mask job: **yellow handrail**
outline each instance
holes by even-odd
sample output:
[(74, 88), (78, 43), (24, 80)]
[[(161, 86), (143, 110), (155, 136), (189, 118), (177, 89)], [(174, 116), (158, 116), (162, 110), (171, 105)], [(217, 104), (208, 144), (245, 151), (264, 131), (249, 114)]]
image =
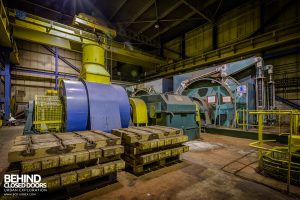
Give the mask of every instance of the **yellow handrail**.
[[(289, 193), (290, 189), (291, 177), (291, 165), (300, 165), (297, 163), (292, 162), (292, 156), (295, 156), (300, 157), (300, 154), (294, 153), (292, 151), (291, 146), (298, 148), (298, 144), (294, 144), (293, 141), (293, 135), (297, 135), (298, 133), (299, 123), (299, 119), (300, 111), (298, 110), (272, 110), (268, 111), (260, 110), (256, 110), (254, 111), (249, 111), (249, 114), (256, 115), (257, 115), (258, 121), (258, 141), (250, 143), (249, 146), (258, 149), (259, 157), (259, 162), (260, 166), (262, 166), (263, 156), (263, 151), (272, 152), (276, 152), (278, 153), (287, 155), (288, 160), (276, 159), (276, 161), (278, 161), (283, 162), (288, 164), (288, 168), (283, 170), (288, 171), (287, 180), (287, 192)], [(263, 140), (263, 127), (265, 127), (263, 124), (263, 115), (268, 115), (270, 114), (279, 116), (279, 128), (280, 126), (280, 120), (281, 120), (280, 116), (282, 115), (286, 115), (290, 117), (290, 132), (288, 133), (281, 133), (278, 135), (288, 135), (288, 142), (287, 146), (283, 147), (277, 147), (267, 148), (263, 146), (264, 143), (269, 142), (276, 142), (273, 140)], [(284, 149), (288, 151), (282, 151), (278, 149)], [(297, 139), (296, 142), (298, 142)]]
[[(278, 133), (279, 135), (283, 135), (286, 133), (281, 133), (282, 129), (282, 115), (288, 115), (290, 114), (297, 115), (297, 113), (300, 113), (298, 110), (272, 110), (268, 111), (262, 110), (255, 110), (241, 109), (237, 109), (235, 112), (235, 121), (236, 126), (241, 126), (244, 131), (245, 131), (249, 128), (247, 127), (258, 127), (258, 124), (252, 124), (247, 120), (247, 116), (250, 115), (254, 115), (259, 116), (257, 115), (261, 113), (264, 115), (277, 115), (278, 119), (277, 124), (271, 125), (267, 125), (263, 124), (263, 127), (268, 128), (278, 128)], [(296, 117), (295, 120), (294, 126), (297, 127), (299, 127), (299, 117)], [(240, 120), (241, 115), (239, 114), (242, 113), (242, 117)]]

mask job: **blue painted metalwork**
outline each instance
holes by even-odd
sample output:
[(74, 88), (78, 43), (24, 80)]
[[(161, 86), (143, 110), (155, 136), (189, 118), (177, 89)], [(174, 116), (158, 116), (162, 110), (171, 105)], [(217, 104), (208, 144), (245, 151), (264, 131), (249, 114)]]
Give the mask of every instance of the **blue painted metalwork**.
[[(16, 68), (12, 68), (12, 71), (16, 71), (28, 73), (35, 74), (39, 74), (49, 76), (56, 76), (55, 73), (56, 72), (49, 72), (45, 71), (33, 70), (28, 69)], [(69, 78), (77, 78), (77, 75), (73, 75), (58, 73), (58, 77)]]
[(59, 89), (58, 88), (58, 49), (59, 48), (55, 47), (55, 90)]
[(130, 120), (130, 105), (128, 97), (126, 92), (123, 87), (116, 85), (112, 85), (115, 90), (115, 95), (114, 95), (116, 99), (119, 103), (119, 105), (121, 121), (122, 128), (126, 128), (129, 126)]
[[(190, 89), (186, 91), (186, 95), (193, 98), (194, 99), (200, 104), (200, 112), (202, 116), (209, 116), (203, 124), (210, 125), (214, 124), (215, 125), (222, 125), (226, 127), (230, 127), (233, 123), (234, 117), (233, 119), (234, 110), (235, 112), (234, 107), (232, 103), (228, 103), (222, 102), (222, 97), (231, 95), (228, 92), (224, 87), (220, 86), (210, 86), (208, 87), (202, 87), (198, 88)], [(207, 97), (209, 96), (216, 96), (216, 103), (211, 104), (207, 103)]]
[(258, 58), (260, 57), (252, 57), (242, 60), (225, 64), (227, 67), (226, 72), (227, 76), (229, 76), (235, 74), (244, 70), (252, 66), (256, 66), (254, 65), (258, 62)]
[(190, 79), (204, 75), (212, 72), (216, 72), (217, 69), (222, 67), (227, 68), (223, 71), (226, 72), (226, 76), (229, 76), (235, 74), (248, 68), (255, 65), (257, 62), (258, 57), (251, 57), (246, 59), (238, 61), (211, 67), (196, 71), (179, 75), (173, 77), (173, 90), (176, 91), (181, 85), (182, 81)]
[(87, 130), (88, 118), (89, 105), (88, 104), (88, 99), (85, 87), (83, 83), (84, 82), (78, 81), (62, 80), (61, 84), (59, 88), (59, 95), (63, 97), (63, 101), (65, 106), (65, 122), (64, 127), (65, 131), (78, 131)]
[(124, 89), (119, 86), (89, 82), (84, 82), (87, 90), (89, 103), (89, 129), (93, 130), (99, 130), (107, 132), (111, 132), (112, 129), (127, 128), (129, 124), (130, 116), (130, 106), (129, 102), (128, 97)]
[(182, 82), (188, 79), (191, 79), (199, 76), (210, 72), (215, 70), (217, 68), (215, 67), (208, 67), (210, 68), (206, 68), (202, 70), (191, 72), (179, 75), (174, 76), (173, 79), (173, 90), (175, 93), (180, 86), (181, 86)]
[[(179, 94), (184, 94), (195, 99), (199, 102), (201, 115), (205, 117), (206, 125), (214, 124), (229, 127), (233, 127), (235, 122), (234, 119), (235, 111), (238, 109), (255, 109), (255, 90), (253, 78), (254, 74), (244, 74), (242, 73), (237, 76), (238, 80), (237, 80), (231, 76), (251, 67), (255, 68), (258, 64), (262, 64), (262, 59), (259, 57), (251, 57), (246, 59), (234, 62), (223, 64), (189, 73), (184, 74), (173, 77), (174, 81), (174, 90)], [(216, 96), (217, 101), (214, 103), (207, 103), (206, 98), (209, 96)], [(237, 87), (243, 85), (248, 89), (245, 93), (237, 92)], [(230, 102), (222, 102), (222, 97), (230, 96), (231, 100)], [(249, 119), (247, 120), (253, 121), (253, 119)], [(215, 78), (217, 76), (219, 80)]]
[(10, 50), (11, 49), (7, 48), (5, 50), (5, 68), (4, 73), (5, 71), (4, 82), (5, 85), (4, 90), (4, 110), (5, 114), (4, 117), (7, 121), (10, 117), (10, 103), (11, 87), (11, 83), (10, 66), (10, 60), (9, 62), (10, 54)]
[[(80, 73), (80, 69), (75, 66), (64, 58), (58, 54), (58, 58), (66, 64), (77, 72)], [(56, 52), (52, 49), (49, 47), (45, 45), (42, 46), (45, 48), (55, 56), (56, 54)]]
[(199, 137), (200, 131), (197, 123), (195, 118), (196, 108), (195, 104), (190, 98), (186, 96), (166, 94), (157, 94), (153, 95), (143, 95), (138, 97), (145, 101), (146, 105), (147, 105), (148, 111), (149, 124), (154, 125), (159, 125), (178, 128), (182, 128), (185, 134), (188, 136), (189, 140), (195, 139)]
[(25, 112), (26, 122), (24, 126), (23, 135), (33, 134), (34, 133), (33, 128), (33, 115), (34, 105), (34, 101), (29, 101), (28, 109)]
[(112, 85), (94, 83), (92, 82), (85, 82), (86, 87), (88, 95), (89, 105), (89, 129), (94, 130), (99, 130), (107, 132), (111, 132), (112, 129), (117, 129), (122, 127), (121, 123), (121, 119), (119, 105), (118, 98), (115, 94)]
[(126, 128), (129, 126), (130, 118), (130, 106), (127, 94), (123, 88), (117, 85), (93, 83), (93, 82), (63, 80), (60, 86), (59, 95), (63, 97), (65, 108), (65, 131), (95, 130), (99, 130), (107, 132), (111, 132), (112, 129), (122, 128)]
[(20, 19), (25, 19), (26, 17), (26, 13), (27, 12), (16, 9), (16, 17)]

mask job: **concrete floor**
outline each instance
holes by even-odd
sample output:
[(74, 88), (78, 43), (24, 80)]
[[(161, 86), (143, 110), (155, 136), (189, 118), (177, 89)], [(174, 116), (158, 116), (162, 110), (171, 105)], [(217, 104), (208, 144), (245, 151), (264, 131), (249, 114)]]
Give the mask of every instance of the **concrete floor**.
[[(120, 172), (118, 176), (118, 182), (114, 184), (88, 192), (73, 198), (74, 199), (98, 199), (113, 200), (117, 199), (124, 200), (130, 199), (134, 200), (151, 199), (178, 199), (182, 200), (205, 199), (261, 199), (265, 200), (270, 199), (274, 200), (279, 199), (297, 199), (269, 187), (285, 190), (285, 184), (275, 180), (261, 176), (255, 172), (257, 155), (255, 151), (249, 147), (250, 140), (211, 134), (202, 134), (201, 140), (189, 142), (190, 151), (183, 155), (184, 162), (152, 172), (138, 177), (126, 172)], [(16, 136), (21, 135), (22, 127), (0, 128), (0, 154), (1, 158), (0, 165), (2, 171), (7, 165), (7, 152), (9, 148), (10, 140)], [(292, 187), (292, 193), (300, 193), (300, 187)], [(256, 183), (257, 181), (264, 184)]]
[(0, 128), (0, 172), (1, 176), (0, 180), (2, 180), (3, 169), (4, 171), (5, 169), (6, 167), (7, 169), (8, 163), (7, 158), (11, 143), (13, 139), (17, 136), (22, 135), (23, 129), (25, 127), (21, 126), (14, 126), (12, 127), (4, 127)]

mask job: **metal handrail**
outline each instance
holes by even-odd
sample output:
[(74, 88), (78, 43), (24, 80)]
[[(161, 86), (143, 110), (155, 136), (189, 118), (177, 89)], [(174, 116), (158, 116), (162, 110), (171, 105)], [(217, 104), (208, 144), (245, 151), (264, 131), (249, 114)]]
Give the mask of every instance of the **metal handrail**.
[[(263, 158), (263, 151), (273, 152), (277, 152), (279, 153), (288, 155), (288, 160), (275, 159), (278, 161), (283, 162), (288, 164), (288, 168), (283, 170), (288, 171), (287, 180), (287, 190), (288, 194), (290, 192), (291, 176), (291, 165), (299, 165), (299, 164), (292, 162), (292, 156), (295, 156), (300, 157), (300, 155), (291, 151), (291, 146), (297, 147), (299, 145), (293, 145), (293, 135), (297, 135), (298, 133), (299, 123), (299, 119), (300, 111), (298, 110), (271, 110), (267, 111), (261, 110), (257, 110), (253, 111), (250, 111), (249, 114), (253, 114), (257, 115), (258, 119), (258, 141), (250, 143), (249, 145), (254, 148), (258, 149), (259, 161), (259, 163), (261, 163)], [(263, 147), (263, 144), (267, 142), (274, 142), (274, 140), (263, 140), (263, 115), (269, 115), (267, 114), (272, 114), (280, 116), (281, 115), (286, 115), (290, 116), (290, 133), (286, 133), (288, 136), (288, 142), (287, 146), (283, 147), (279, 147), (267, 148)], [(288, 150), (287, 151), (283, 151), (277, 150), (281, 148), (282, 149)]]
[[(266, 111), (255, 110), (241, 109), (237, 109), (235, 112), (235, 121), (236, 125), (242, 126), (243, 131), (248, 129), (248, 127), (258, 127), (258, 124), (250, 124), (247, 119), (249, 118), (247, 116), (251, 114), (256, 116), (261, 112), (265, 112), (262, 114), (267, 115), (274, 115), (278, 114), (278, 120), (278, 125), (267, 125), (263, 124), (263, 127), (268, 128), (274, 128), (278, 127), (278, 133), (279, 135), (284, 134), (290, 134), (288, 133), (283, 133), (281, 132), (282, 128), (281, 129), (282, 121), (282, 115), (287, 115), (292, 113), (296, 113), (295, 114), (299, 111), (295, 110), (276, 110), (270, 111), (266, 110)], [(242, 118), (240, 121), (240, 113), (242, 113)], [(279, 114), (277, 113), (281, 113)], [(243, 122), (240, 122), (241, 121)]]

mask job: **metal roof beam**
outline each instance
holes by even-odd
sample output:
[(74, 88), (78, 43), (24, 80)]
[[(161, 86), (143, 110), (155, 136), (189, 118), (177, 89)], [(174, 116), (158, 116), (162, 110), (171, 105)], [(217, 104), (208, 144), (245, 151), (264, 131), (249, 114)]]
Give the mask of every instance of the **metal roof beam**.
[(144, 35), (137, 34), (137, 33), (128, 29), (120, 31), (119, 30), (118, 34), (123, 37), (140, 42), (142, 44), (144, 44), (155, 48), (159, 48), (160, 47), (159, 43), (155, 40), (152, 40), (148, 37)]
[[(169, 8), (159, 16), (159, 19), (163, 19), (164, 18), (168, 15), (174, 10), (180, 6), (181, 4), (182, 6), (182, 2), (181, 1), (177, 1), (174, 5)], [(139, 32), (142, 33), (151, 27), (157, 22), (155, 21), (156, 22), (152, 22), (142, 28)]]
[(195, 12), (190, 12), (190, 13), (184, 16), (183, 19), (181, 19), (173, 23), (169, 26), (163, 29), (163, 30), (149, 38), (152, 40), (162, 34), (168, 31), (172, 28), (178, 25), (195, 14)]
[[(195, 9), (192, 9), (193, 11), (187, 15), (183, 17), (183, 19), (176, 22), (175, 22), (168, 27), (164, 29), (150, 38), (151, 39), (153, 39), (166, 32), (172, 28), (180, 24), (181, 22), (182, 24), (182, 21), (186, 20), (192, 16), (192, 15), (196, 13), (199, 14), (200, 11), (196, 9), (192, 6)], [(203, 6), (203, 9), (211, 5), (217, 1), (218, 0), (211, 0), (207, 1)], [(185, 0), (181, 0), (178, 2), (182, 3), (180, 5), (183, 3), (185, 3), (185, 6), (187, 2)], [(211, 23), (213, 21), (209, 19)], [(174, 4), (174, 7), (176, 4), (178, 3)], [(202, 16), (201, 16), (201, 17), (205, 18)], [(170, 10), (169, 12), (171, 12)], [(167, 14), (166, 15), (167, 17)]]
[(132, 22), (133, 22), (137, 19), (146, 11), (154, 4), (155, 0), (149, 0), (151, 1), (147, 1), (149, 2), (145, 4), (144, 7), (137, 12), (136, 13), (129, 21), (129, 23), (124, 26), (125, 30), (131, 23)]
[(113, 13), (109, 18), (109, 20), (112, 20), (118, 13), (125, 4), (127, 1), (128, 0), (123, 0), (123, 2), (121, 2), (121, 4), (119, 6)]
[(213, 21), (204, 14), (197, 9), (185, 0), (181, 0), (182, 2), (196, 13), (205, 19), (209, 22), (211, 22)]

